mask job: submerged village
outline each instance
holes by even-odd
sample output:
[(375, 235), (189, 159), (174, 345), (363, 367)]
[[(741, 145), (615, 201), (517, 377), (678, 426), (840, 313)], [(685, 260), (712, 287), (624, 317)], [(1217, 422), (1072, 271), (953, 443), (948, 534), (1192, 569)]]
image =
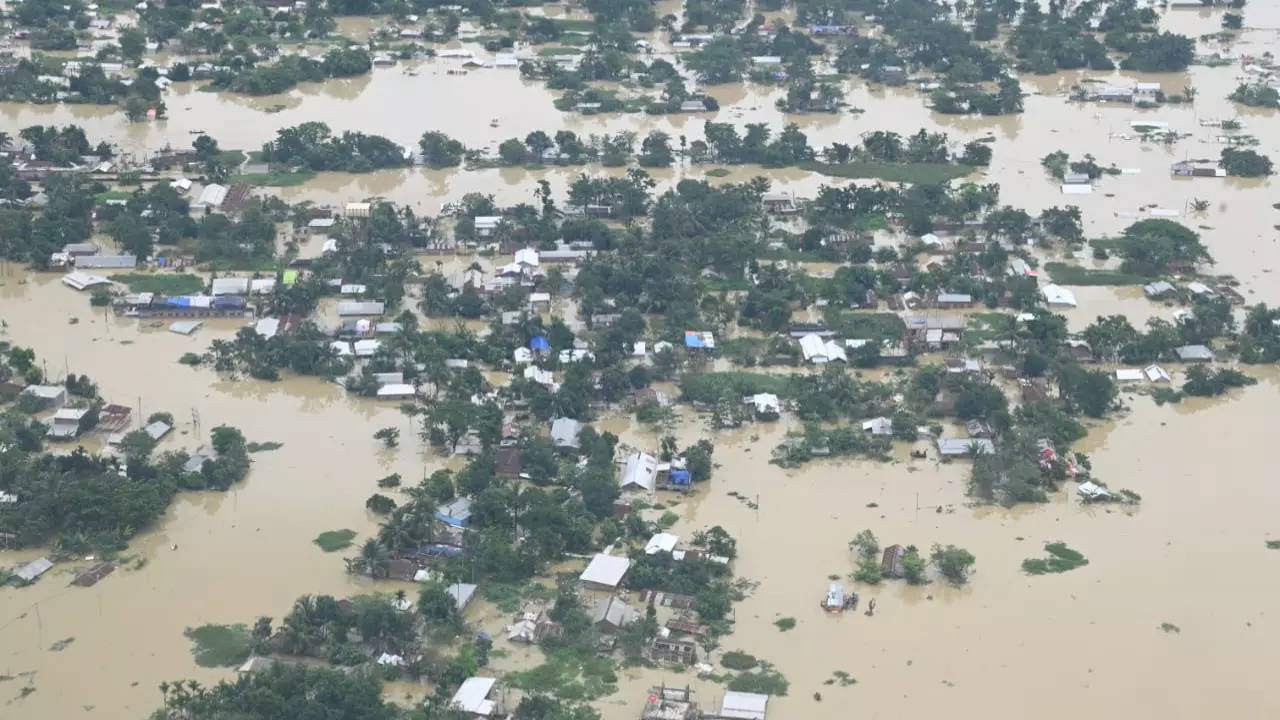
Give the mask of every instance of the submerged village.
[(1280, 548), (1271, 436), (1280, 413), (1280, 197), (1271, 178), (1280, 143), (1280, 4), (1253, 0), (587, 0), (582, 3), (368, 0), (146, 0), (136, 3), (18, 0), (0, 9), (0, 718), (456, 720), (731, 720), (918, 716), (981, 706), (989, 716), (1275, 717)]

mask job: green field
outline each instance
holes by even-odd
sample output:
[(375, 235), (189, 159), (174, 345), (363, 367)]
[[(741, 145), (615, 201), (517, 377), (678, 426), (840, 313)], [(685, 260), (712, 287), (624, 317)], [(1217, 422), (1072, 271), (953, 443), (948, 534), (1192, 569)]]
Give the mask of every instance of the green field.
[(166, 295), (185, 295), (194, 294), (202, 291), (206, 282), (200, 277), (188, 274), (156, 273), (128, 273), (112, 275), (109, 279), (127, 285), (131, 292), (151, 292)]
[(1139, 285), (1147, 282), (1147, 278), (1137, 275), (1114, 270), (1093, 269), (1057, 262), (1050, 262), (1045, 264), (1045, 269), (1049, 274), (1053, 282), (1064, 285), (1091, 286), (1126, 285)]

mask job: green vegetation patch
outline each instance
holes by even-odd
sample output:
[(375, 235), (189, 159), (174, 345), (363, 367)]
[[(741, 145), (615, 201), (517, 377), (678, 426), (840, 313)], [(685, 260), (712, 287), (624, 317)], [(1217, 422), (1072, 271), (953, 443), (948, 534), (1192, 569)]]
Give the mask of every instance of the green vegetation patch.
[(1280, 550), (1280, 540), (1266, 540), (1265, 543), (1267, 548), (1272, 549)]
[(246, 448), (248, 452), (252, 453), (272, 451), (282, 448), (284, 443), (269, 441), (265, 442), (251, 442), (247, 443)]
[(744, 396), (762, 393), (785, 394), (787, 378), (783, 376), (744, 372), (713, 372), (685, 376), (680, 383), (683, 399), (692, 402), (713, 403), (722, 399), (737, 400)]
[(1063, 542), (1046, 543), (1045, 550), (1051, 557), (1027, 559), (1022, 562), (1022, 569), (1029, 574), (1036, 575), (1051, 573), (1062, 573), (1089, 564), (1088, 560), (1079, 552), (1070, 548)]
[(713, 168), (704, 173), (708, 177), (712, 177), (716, 178), (725, 177), (731, 174), (731, 171), (725, 168)]
[(1050, 262), (1045, 264), (1045, 268), (1054, 282), (1063, 285), (1092, 286), (1125, 285), (1139, 285), (1148, 281), (1140, 275), (1115, 270), (1101, 269), (1093, 269), (1057, 262)]
[(779, 628), (779, 630), (784, 632), (793, 629), (796, 625), (796, 619), (792, 617), (785, 617), (777, 620), (773, 623)]
[(198, 293), (203, 290), (205, 284), (203, 278), (189, 274), (130, 273), (112, 275), (110, 280), (127, 285), (130, 291), (139, 293), (149, 292), (167, 295), (186, 295)]
[(528, 670), (507, 674), (506, 679), (511, 686), (530, 692), (547, 693), (565, 701), (582, 701), (593, 700), (616, 692), (617, 677), (611, 660), (590, 655), (580, 654), (568, 648), (560, 648), (549, 651), (543, 664)]
[(202, 667), (232, 667), (242, 663), (250, 656), (250, 633), (244, 624), (228, 625), (207, 624), (196, 628), (187, 628), (183, 634), (194, 643), (193, 652), (196, 663)]
[(740, 651), (728, 651), (723, 654), (720, 660), (720, 664), (725, 667), (734, 670), (744, 671), (754, 669), (759, 663), (758, 659), (747, 653)]
[(313, 540), (324, 552), (333, 552), (344, 549), (351, 546), (353, 541), (357, 534), (356, 532), (348, 529), (343, 529), (323, 532)]
[(890, 182), (903, 182), (917, 184), (940, 184), (966, 176), (974, 172), (975, 168), (967, 165), (940, 163), (907, 163), (855, 162), (836, 164), (808, 161), (796, 164), (802, 169), (833, 177), (856, 179), (878, 179)]
[(765, 694), (775, 696), (786, 696), (789, 688), (789, 682), (767, 662), (761, 662), (759, 670), (741, 673), (734, 677), (728, 684), (728, 689), (733, 691)]

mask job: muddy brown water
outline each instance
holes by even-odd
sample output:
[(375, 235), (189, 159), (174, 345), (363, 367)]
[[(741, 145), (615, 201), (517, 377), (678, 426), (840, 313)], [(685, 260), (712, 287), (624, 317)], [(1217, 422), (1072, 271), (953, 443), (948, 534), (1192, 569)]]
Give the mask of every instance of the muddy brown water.
[[(1067, 488), (1047, 505), (1009, 509), (967, 506), (965, 463), (826, 461), (787, 471), (767, 463), (768, 452), (795, 421), (714, 433), (687, 411), (675, 431), (682, 443), (713, 436), (718, 468), (709, 486), (676, 506), (680, 535), (719, 523), (740, 539), (736, 573), (761, 584), (736, 610), (736, 629), (722, 644), (770, 660), (791, 682), (791, 694), (770, 703), (774, 717), (916, 716), (975, 706), (996, 717), (1075, 717), (1087, 712), (1140, 717), (1189, 717), (1214, 711), (1245, 719), (1280, 714), (1280, 695), (1270, 681), (1280, 648), (1280, 557), (1262, 541), (1280, 536), (1269, 444), (1280, 401), (1280, 375), (1253, 368), (1260, 385), (1217, 399), (1157, 408), (1147, 397), (1131, 396), (1132, 411), (1094, 427), (1081, 445), (1105, 481), (1143, 494), (1140, 509), (1082, 507)], [(412, 441), (387, 452), (370, 437), (381, 426), (411, 427), (394, 406), (350, 397), (337, 385), (305, 377), (270, 383), (226, 380), (177, 364), (177, 356), (234, 334), (240, 323), (214, 320), (188, 338), (102, 313), (51, 275), (0, 267), (0, 316), (7, 322), (6, 340), (35, 348), (52, 375), (86, 371), (110, 401), (174, 413), (180, 427), (160, 448), (195, 448), (220, 422), (239, 426), (250, 440), (284, 442), (282, 449), (255, 455), (250, 477), (227, 493), (182, 493), (159, 523), (134, 539), (129, 552), (142, 561), (87, 589), (71, 587), (64, 564), (30, 588), (0, 590), (0, 676), (0, 718), (69, 717), (85, 713), (112, 720), (143, 717), (157, 705), (159, 681), (191, 677), (210, 683), (232, 672), (195, 667), (182, 629), (208, 622), (249, 622), (260, 614), (281, 618), (300, 593), (344, 595), (403, 587), (345, 575), (340, 556), (320, 552), (310, 540), (325, 530), (349, 528), (368, 538), (377, 522), (362, 509), (376, 478), (397, 471), (410, 482), (446, 463)], [(1222, 271), (1240, 278), (1248, 301), (1280, 302), (1275, 180), (1172, 179), (1168, 164), (1189, 157), (1214, 157), (1221, 150), (1198, 120), (1241, 117), (1267, 154), (1280, 158), (1280, 116), (1226, 102), (1241, 72), (1232, 66), (1153, 76), (1123, 75), (1200, 91), (1194, 105), (1145, 110), (1068, 103), (1060, 96), (1081, 73), (1023, 78), (1027, 112), (1014, 118), (956, 118), (931, 114), (915, 91), (846, 83), (849, 103), (867, 113), (792, 117), (816, 143), (852, 142), (865, 130), (931, 128), (960, 139), (995, 136), (995, 163), (972, 179), (1001, 184), (1003, 201), (1035, 212), (1051, 205), (1079, 204), (1090, 236), (1118, 232), (1150, 204), (1181, 211), (1183, 222), (1200, 228)], [(191, 83), (174, 86), (165, 122), (130, 124), (113, 108), (0, 104), (0, 125), (75, 124), (136, 154), (190, 143), (192, 130), (211, 129), (224, 147), (256, 148), (283, 127), (314, 119), (411, 143), (426, 129), (440, 129), (473, 146), (489, 146), (536, 129), (570, 129), (581, 134), (658, 129), (699, 137), (703, 120), (782, 123), (772, 105), (782, 91), (750, 85), (710, 88), (724, 108), (717, 115), (580, 117), (554, 111), (550, 92), (506, 69), (447, 76), (448, 60), (381, 68), (368, 77), (305, 86), (282, 96), (251, 98), (197, 92)], [(337, 203), (377, 194), (433, 213), (466, 191), (493, 193), (501, 203), (530, 201), (532, 181), (545, 177), (562, 193), (580, 169), (433, 171), (418, 168), (357, 175), (325, 174), (299, 187), (273, 190), (290, 201)], [(886, 585), (858, 591), (878, 599), (876, 616), (824, 614), (816, 607), (831, 574), (847, 576), (853, 566), (845, 543), (865, 527), (886, 543), (959, 544), (977, 555), (977, 571), (967, 587)], [(1104, 178), (1092, 197), (1064, 197), (1037, 159), (1058, 148), (1140, 173)], [(636, 718), (649, 684), (691, 682), (714, 708), (721, 691), (684, 673), (634, 669), (621, 674), (619, 693), (598, 703), (607, 720)], [(1067, 314), (1074, 330), (1099, 314), (1124, 313), (1135, 323), (1169, 313), (1131, 288), (1074, 288), (1081, 306)], [(1058, 539), (1088, 555), (1090, 565), (1061, 576), (1027, 577), (1018, 565)], [(1255, 54), (1276, 46), (1280, 4), (1254, 2), (1245, 15), (1250, 28), (1232, 49)], [(1118, 137), (1133, 119), (1163, 120), (1193, 136), (1169, 147)], [(1197, 36), (1216, 28), (1220, 12), (1179, 10), (1165, 15), (1165, 27)], [(839, 180), (791, 169), (767, 171), (776, 186), (804, 195)], [(635, 446), (657, 447), (658, 431), (612, 416), (599, 423)], [(512, 647), (499, 635), (498, 671), (537, 663), (538, 651)], [(497, 610), (480, 602), (468, 616), (494, 633), (507, 621)], [(681, 167), (653, 172), (663, 187), (704, 170)], [(397, 702), (421, 696), (422, 687), (400, 683), (386, 689)], [(838, 669), (860, 680), (850, 688), (822, 684)], [(739, 181), (766, 171), (743, 166), (714, 182)], [(3, 565), (37, 556), (34, 551), (0, 553)], [(1207, 213), (1187, 212), (1194, 197), (1211, 201)], [(796, 617), (796, 629), (780, 633), (773, 620)], [(759, 500), (754, 511), (728, 491)], [(48, 648), (66, 637), (76, 639), (59, 653)], [(26, 683), (37, 691), (18, 700)]]

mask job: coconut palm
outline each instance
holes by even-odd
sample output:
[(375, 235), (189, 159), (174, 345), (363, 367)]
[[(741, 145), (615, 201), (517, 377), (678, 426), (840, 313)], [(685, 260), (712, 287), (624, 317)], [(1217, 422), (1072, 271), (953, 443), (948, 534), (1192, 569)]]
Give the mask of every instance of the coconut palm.
[(377, 540), (371, 538), (363, 544), (357, 560), (358, 566), (361, 571), (375, 578), (387, 576), (391, 559), (390, 554), (385, 546)]

